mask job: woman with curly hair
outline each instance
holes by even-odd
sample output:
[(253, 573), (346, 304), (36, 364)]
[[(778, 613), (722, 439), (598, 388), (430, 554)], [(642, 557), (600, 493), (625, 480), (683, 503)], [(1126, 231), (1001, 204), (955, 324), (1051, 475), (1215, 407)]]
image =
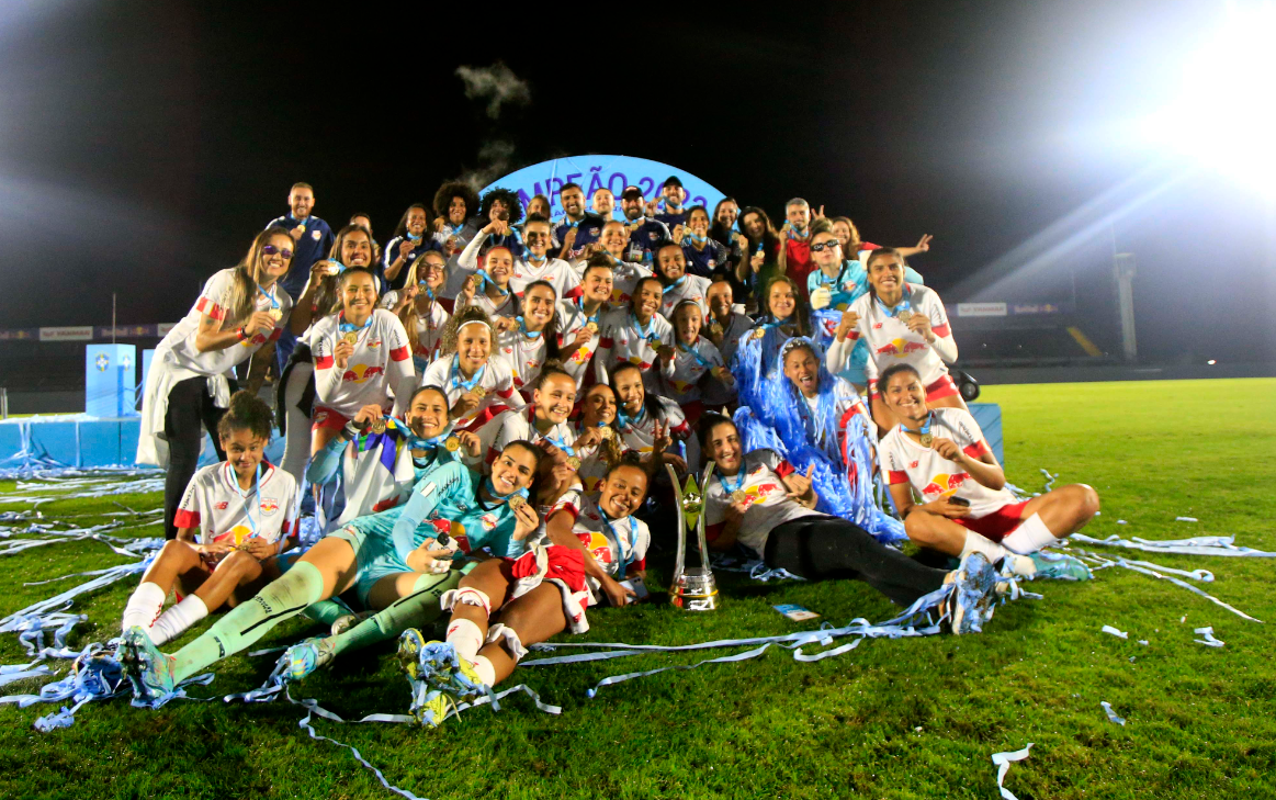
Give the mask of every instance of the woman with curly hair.
[(450, 279), (444, 293), (445, 298), (452, 299), (461, 291), (466, 275), (457, 273), (456, 261), (461, 252), (482, 225), (479, 221), (479, 199), (475, 191), (466, 183), (459, 181), (448, 181), (443, 184), (435, 194), (433, 205), (436, 216), (433, 223), (433, 237), (448, 260)]
[(440, 386), (446, 393), (456, 429), (476, 430), (496, 415), (517, 404), (512, 372), (502, 358), (491, 358), (495, 333), (491, 322), (482, 309), (471, 306), (458, 311), (449, 321), (444, 330), (440, 357), (427, 368), (421, 384)]
[(522, 258), (523, 248), (516, 225), (523, 217), (523, 210), (517, 194), (505, 188), (497, 187), (484, 194), (480, 202), (479, 219), (486, 222), (489, 226), (493, 223), (499, 223), (499, 230), (488, 231), (486, 247), (504, 246), (509, 248), (516, 258)]

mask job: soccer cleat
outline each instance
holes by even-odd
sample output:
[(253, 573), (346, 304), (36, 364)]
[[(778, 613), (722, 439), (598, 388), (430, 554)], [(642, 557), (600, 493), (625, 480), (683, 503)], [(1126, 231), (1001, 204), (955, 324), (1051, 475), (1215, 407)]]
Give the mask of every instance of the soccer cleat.
[(956, 635), (982, 631), (982, 625), (993, 616), (992, 597), (998, 575), (983, 553), (972, 552), (964, 558), (960, 567), (953, 575), (953, 588), (948, 598), (946, 607), (952, 633)]
[(104, 698), (113, 696), (124, 681), (122, 665), (113, 653), (103, 650), (89, 653), (83, 653), (76, 658), (71, 669), (76, 685), (86, 694), (95, 698)]
[(367, 619), (373, 616), (375, 612), (366, 611), (343, 615), (334, 621), (331, 626), (331, 635), (335, 637), (341, 635)]
[(412, 714), (423, 727), (438, 727), (444, 721), (454, 704), (446, 694), (436, 689), (429, 689), (419, 703), (414, 701), (411, 710)]
[(490, 690), (477, 674), (472, 663), (458, 654), (451, 643), (434, 641), (425, 644), (419, 631), (410, 628), (401, 638), (399, 653), (400, 661), (413, 687), (413, 698), (411, 712), (421, 724), (437, 728), (452, 709), (488, 694)]
[(164, 703), (176, 688), (173, 672), (174, 659), (164, 654), (154, 645), (145, 629), (134, 626), (124, 631), (119, 650), (119, 661), (133, 689), (135, 704), (149, 705)]
[(335, 650), (330, 638), (314, 637), (289, 647), (281, 658), (287, 665), (282, 677), (287, 681), (298, 681), (331, 662), (335, 657)]
[(1035, 572), (1030, 578), (1041, 578), (1080, 581), (1090, 580), (1093, 576), (1089, 567), (1074, 556), (1050, 553), (1036, 552), (1028, 556), (1035, 568)]

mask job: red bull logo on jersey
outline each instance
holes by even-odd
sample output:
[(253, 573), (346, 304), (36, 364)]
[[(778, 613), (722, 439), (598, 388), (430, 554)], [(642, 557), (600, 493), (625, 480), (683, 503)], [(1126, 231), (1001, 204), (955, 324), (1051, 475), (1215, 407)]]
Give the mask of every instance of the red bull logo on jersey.
[(695, 386), (696, 382), (694, 381), (673, 380), (672, 383), (676, 392), (680, 394), (686, 394), (691, 388)]
[(243, 543), (243, 541), (251, 537), (252, 533), (251, 528), (242, 525), (238, 525), (226, 532), (217, 535), (213, 538), (213, 542), (218, 543), (232, 544), (237, 546)]
[(587, 348), (580, 348), (575, 351), (569, 359), (571, 363), (582, 364), (586, 363), (589, 360), (593, 353)]
[(896, 357), (901, 358), (917, 351), (924, 350), (926, 347), (925, 343), (909, 341), (901, 338), (897, 338), (876, 350), (876, 354)]
[(745, 510), (756, 504), (765, 504), (769, 493), (778, 489), (783, 489), (780, 485), (773, 482), (765, 482), (755, 486), (751, 486), (744, 489), (746, 497), (742, 502)]
[(384, 374), (384, 368), (380, 366), (373, 366), (362, 364), (358, 364), (351, 367), (344, 372), (342, 379), (345, 382), (362, 383), (374, 377)]
[(371, 349), (375, 349), (380, 347), (382, 343), (382, 339), (370, 339), (365, 342), (365, 346)]
[(496, 526), (498, 521), (494, 514), (489, 513), (483, 515), (480, 520), (484, 530), (489, 531), (493, 530)]
[(950, 497), (956, 493), (961, 486), (969, 477), (968, 472), (953, 474), (938, 474), (932, 477), (929, 483), (923, 488), (922, 493), (928, 500), (944, 497)]
[(608, 539), (600, 532), (577, 532), (576, 536), (597, 561), (604, 564), (610, 564), (613, 560), (612, 550)]
[(280, 506), (278, 500), (274, 498), (264, 498), (259, 505), (261, 513), (267, 516), (272, 515), (278, 511)]

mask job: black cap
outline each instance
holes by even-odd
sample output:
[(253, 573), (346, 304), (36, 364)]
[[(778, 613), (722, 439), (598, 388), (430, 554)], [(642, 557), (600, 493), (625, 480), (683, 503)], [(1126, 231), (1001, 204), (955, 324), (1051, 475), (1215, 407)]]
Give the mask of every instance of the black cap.
[(643, 199), (643, 191), (638, 186), (628, 186), (623, 191), (621, 196), (623, 200)]
[(672, 175), (662, 184), (662, 188), (666, 187), (670, 185), (674, 185), (680, 188), (684, 188), (682, 182), (676, 175)]

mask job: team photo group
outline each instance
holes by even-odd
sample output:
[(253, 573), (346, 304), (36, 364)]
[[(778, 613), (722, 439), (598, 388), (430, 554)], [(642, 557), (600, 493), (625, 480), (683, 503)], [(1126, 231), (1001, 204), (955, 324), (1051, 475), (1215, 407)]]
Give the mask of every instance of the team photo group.
[[(928, 234), (906, 247), (867, 242), (851, 219), (797, 197), (785, 202), (782, 219), (728, 197), (711, 208), (693, 204), (677, 175), (650, 192), (561, 186), (552, 198), (449, 181), (382, 233), (366, 213), (339, 224), (316, 217), (320, 195), (306, 182), (287, 189), (287, 211), (250, 239), (241, 263), (209, 276), (186, 316), (160, 342), (146, 378), (137, 461), (165, 468), (165, 544), (127, 601), (118, 648), (82, 656), (77, 671), (123, 669), (138, 705), (158, 707), (215, 662), (251, 647), (286, 620), (305, 614), (324, 632), (289, 646), (275, 671), (280, 681), (295, 682), (375, 643), (397, 640), (399, 661), (413, 687), (409, 712), (423, 725), (436, 726), (508, 679), (533, 643), (587, 630), (593, 609), (645, 601), (648, 558), (676, 550), (683, 480), (695, 479), (709, 550), (807, 580), (862, 580), (897, 605), (958, 635), (978, 633), (1025, 579), (1088, 580), (1088, 566), (1070, 556), (1042, 551), (1084, 527), (1100, 509), (1095, 489), (1078, 483), (1026, 498), (1013, 491), (950, 370), (959, 352), (943, 301), (924, 279)], [(172, 653), (164, 646), (211, 616), (205, 632)], [(199, 467), (206, 433), (216, 448), (217, 463)], [(282, 458), (266, 459), (266, 447), (282, 437)]]

